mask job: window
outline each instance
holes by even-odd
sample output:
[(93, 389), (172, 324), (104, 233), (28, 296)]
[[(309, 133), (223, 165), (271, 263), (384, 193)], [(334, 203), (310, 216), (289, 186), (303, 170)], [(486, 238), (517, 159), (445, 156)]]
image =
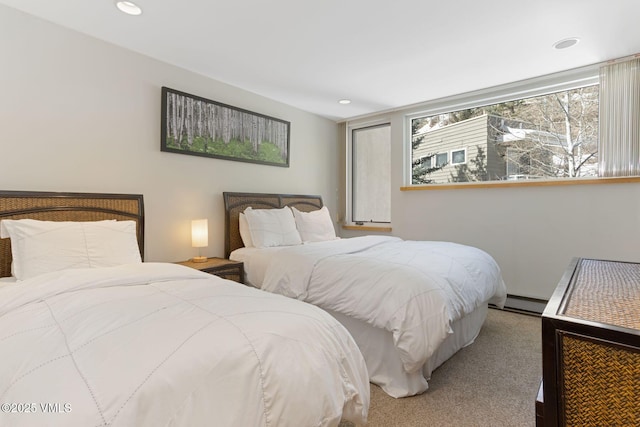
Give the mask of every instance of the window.
[(437, 167), (441, 167), (445, 166), (448, 162), (448, 153), (440, 153), (435, 156), (436, 161), (434, 166)]
[(452, 165), (462, 164), (466, 163), (466, 149), (463, 149), (459, 150), (453, 150), (451, 153), (451, 161)]
[(390, 123), (350, 129), (351, 185), (350, 216), (350, 223), (390, 223), (390, 210), (391, 188), (390, 180), (391, 172), (391, 142)]
[[(461, 182), (598, 176), (598, 150), (599, 84), (564, 90), (547, 94), (411, 118), (412, 156), (423, 156), (427, 153), (437, 153), (435, 165), (423, 170), (424, 174), (417, 179), (414, 170), (412, 184)], [(447, 163), (447, 152), (452, 156)]]

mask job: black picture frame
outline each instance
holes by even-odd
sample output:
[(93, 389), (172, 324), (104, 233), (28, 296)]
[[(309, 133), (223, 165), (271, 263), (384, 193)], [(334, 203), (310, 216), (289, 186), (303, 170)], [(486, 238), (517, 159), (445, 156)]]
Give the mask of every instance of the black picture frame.
[(290, 122), (236, 107), (166, 87), (162, 87), (161, 118), (161, 151), (283, 167), (289, 167), (290, 151)]

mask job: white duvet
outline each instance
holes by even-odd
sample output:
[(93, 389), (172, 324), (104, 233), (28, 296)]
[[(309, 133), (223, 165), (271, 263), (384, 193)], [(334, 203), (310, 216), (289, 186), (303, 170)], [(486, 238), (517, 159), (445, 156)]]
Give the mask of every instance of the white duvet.
[(145, 263), (108, 268), (69, 270), (48, 274), (0, 287), (0, 426), (190, 426), (297, 426), (336, 426), (342, 417), (357, 423), (365, 423), (369, 401), (369, 386), (365, 364), (355, 344), (344, 328), (330, 316), (313, 306), (256, 290), (178, 265)]
[(366, 236), (267, 250), (252, 250), (237, 254), (245, 263), (251, 281), (261, 283), (262, 289), (294, 298), (364, 321), (371, 325), (392, 332), (395, 346), (398, 350), (405, 370), (409, 373), (418, 371), (451, 331), (450, 323), (470, 313), (487, 301), (503, 306), (506, 296), (506, 290), (499, 267), (492, 257), (478, 248), (447, 242), (409, 241), (387, 236)]

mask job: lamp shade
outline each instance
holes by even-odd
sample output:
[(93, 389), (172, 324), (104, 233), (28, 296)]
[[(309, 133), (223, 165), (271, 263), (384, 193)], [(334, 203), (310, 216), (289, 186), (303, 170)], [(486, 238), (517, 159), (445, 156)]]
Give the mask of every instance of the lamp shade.
[(208, 247), (208, 219), (198, 219), (196, 220), (192, 220), (192, 247)]

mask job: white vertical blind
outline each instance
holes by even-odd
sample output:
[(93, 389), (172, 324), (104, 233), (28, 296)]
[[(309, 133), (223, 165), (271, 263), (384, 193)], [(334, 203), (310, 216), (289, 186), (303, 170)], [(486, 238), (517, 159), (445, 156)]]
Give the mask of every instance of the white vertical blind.
[(391, 190), (390, 179), (391, 163), (390, 124), (362, 128), (353, 130), (352, 139), (352, 166), (353, 210), (352, 217), (353, 222), (390, 222), (390, 208)]
[(618, 176), (633, 176), (640, 175), (640, 58), (602, 66), (600, 70), (600, 80), (599, 145), (598, 149), (599, 163), (599, 176), (605, 177)]

